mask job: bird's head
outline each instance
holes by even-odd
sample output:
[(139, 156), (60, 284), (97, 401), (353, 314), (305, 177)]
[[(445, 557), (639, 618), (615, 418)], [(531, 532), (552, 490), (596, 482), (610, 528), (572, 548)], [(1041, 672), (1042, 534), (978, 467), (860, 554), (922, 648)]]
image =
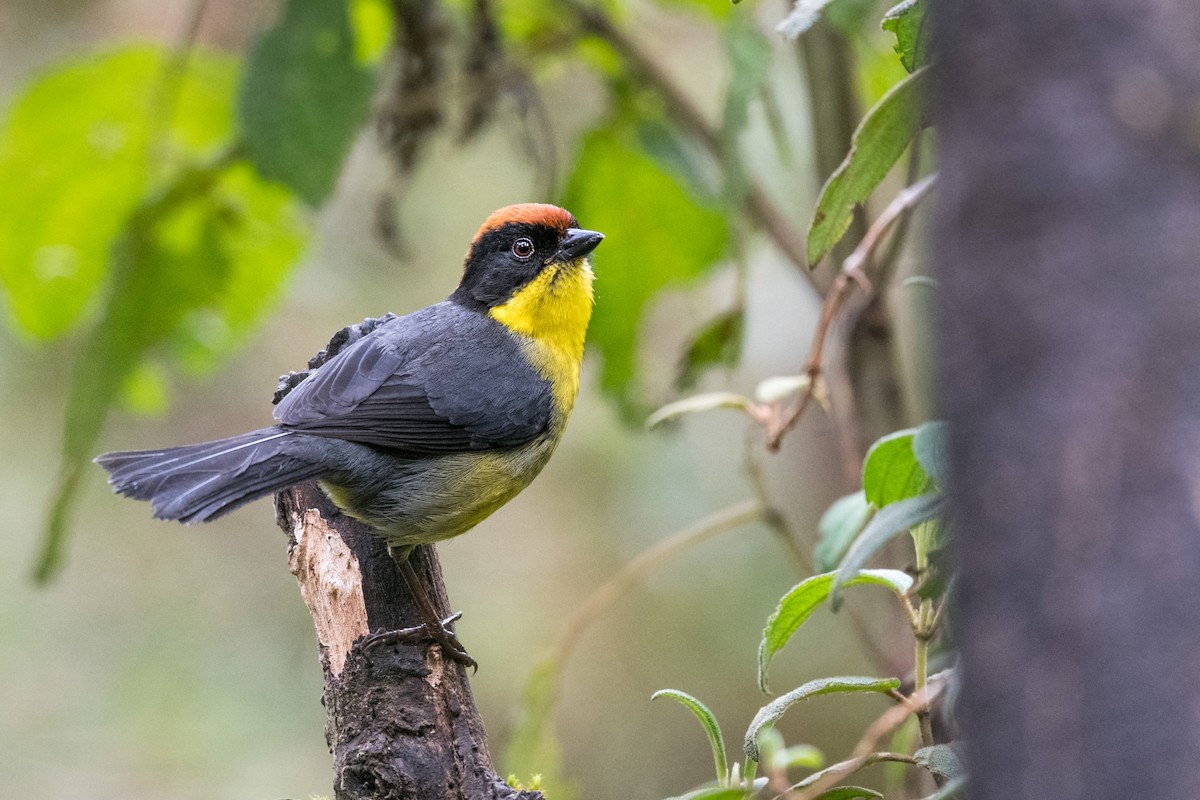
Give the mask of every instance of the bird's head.
[(600, 233), (580, 228), (574, 216), (564, 209), (549, 204), (527, 203), (504, 207), (491, 214), (477, 232), (467, 253), (463, 278), (452, 299), (484, 310), (508, 303), (524, 290), (543, 283), (538, 291), (551, 292), (560, 280), (578, 272), (586, 272), (589, 285), (591, 277), (587, 257), (604, 238)]
[(467, 254), (463, 279), (450, 299), (492, 317), (514, 331), (541, 341), (573, 358), (582, 358), (583, 342), (592, 307), (592, 273), (588, 257), (605, 237), (600, 233), (580, 228), (574, 216), (564, 209), (552, 205), (528, 203), (505, 207), (491, 214), (478, 231)]

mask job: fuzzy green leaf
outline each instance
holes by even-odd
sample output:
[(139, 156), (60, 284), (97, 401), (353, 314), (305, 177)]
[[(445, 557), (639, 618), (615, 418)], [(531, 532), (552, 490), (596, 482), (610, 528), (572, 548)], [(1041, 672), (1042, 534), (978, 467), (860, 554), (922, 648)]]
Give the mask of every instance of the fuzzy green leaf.
[(878, 512), (850, 547), (837, 569), (830, 593), (831, 606), (836, 612), (841, 604), (841, 591), (843, 587), (853, 585), (856, 577), (866, 572), (863, 568), (869, 561), (888, 541), (919, 524), (938, 517), (945, 510), (946, 498), (942, 493), (932, 493), (890, 504)]
[(728, 780), (728, 766), (726, 750), (722, 735), (714, 714), (706, 705), (693, 696), (681, 691), (670, 689), (656, 691), (651, 697), (652, 701), (661, 697), (667, 697), (676, 701), (692, 712), (700, 722), (708, 737), (714, 760), (717, 782), (723, 782)]
[(868, 788), (853, 786), (840, 786), (822, 793), (814, 800), (881, 800), (884, 796), (880, 793)]
[(338, 0), (287, 0), (279, 23), (258, 38), (251, 50), (237, 108), (248, 155), (262, 176), (286, 184), (311, 206), (318, 206), (332, 190), (351, 141), (367, 118), (373, 83), (372, 73), (359, 66), (346, 3)]
[[(784, 647), (795, 633), (830, 594), (836, 574), (831, 572), (809, 577), (791, 589), (780, 601), (776, 609), (767, 620), (758, 652), (758, 677), (760, 690), (768, 692), (767, 672), (770, 662), (776, 653)], [(898, 570), (862, 570), (846, 585), (875, 585), (887, 587), (900, 596), (904, 596), (912, 586), (912, 577)]]
[(894, 86), (864, 117), (854, 134), (849, 153), (822, 189), (807, 235), (808, 261), (813, 268), (836, 245), (849, 228), (854, 208), (866, 200), (900, 158), (921, 126), (921, 103), (926, 71), (920, 69)]
[(585, 139), (562, 203), (588, 227), (603, 232), (607, 238), (594, 260), (597, 277), (597, 303), (589, 330), (590, 349), (603, 357), (601, 387), (622, 402), (624, 412), (635, 412), (638, 323), (647, 304), (665, 286), (685, 283), (704, 273), (724, 254), (728, 241), (728, 221), (719, 210), (697, 204), (680, 183), (635, 146), (626, 142), (621, 128), (610, 125), (592, 131)]
[[(91, 308), (108, 275), (111, 244), (154, 176), (148, 173), (156, 86), (165, 68), (166, 53), (154, 47), (133, 47), (64, 62), (30, 84), (8, 110), (0, 136), (0, 195), (10, 199), (0, 217), (0, 282), (7, 295), (10, 320), (21, 332), (44, 340), (57, 337), (79, 322)], [(193, 54), (179, 82), (172, 116), (160, 131), (169, 169), (177, 168), (177, 156), (210, 153), (229, 134), (229, 98), (236, 74), (232, 60), (201, 51)]]
[(954, 779), (965, 777), (966, 772), (961, 759), (953, 744), (940, 744), (918, 749), (913, 756), (918, 765), (943, 778)]
[(831, 504), (818, 523), (818, 540), (814, 550), (815, 568), (822, 572), (832, 571), (841, 559), (854, 540), (873, 515), (874, 509), (867, 501), (863, 490), (843, 497)]
[(881, 438), (871, 446), (864, 461), (863, 472), (863, 484), (866, 501), (881, 509), (891, 503), (922, 494), (927, 491), (929, 479), (916, 456), (913, 447), (914, 429), (905, 429)]
[(925, 19), (925, 0), (905, 0), (885, 13), (882, 23), (882, 28), (894, 34), (897, 40), (894, 48), (905, 68), (911, 73), (926, 63), (929, 36)]
[(230, 330), (243, 331), (258, 314), (302, 249), (305, 231), (298, 224), (290, 194), (277, 187), (264, 186), (246, 165), (230, 166), (222, 161), (184, 171), (163, 191), (141, 205), (131, 216), (112, 250), (113, 286), (98, 326), (91, 332), (75, 366), (68, 397), (63, 446), (64, 468), (54, 498), (36, 573), (39, 579), (48, 578), (59, 565), (66, 521), (81, 466), (93, 454), (109, 409), (133, 372), (153, 348), (176, 337), (188, 315), (204, 310), (217, 316)]
[(758, 736), (763, 729), (774, 724), (790, 706), (800, 701), (823, 694), (862, 692), (889, 693), (898, 689), (900, 685), (899, 679), (852, 676), (841, 676), (810, 681), (780, 697), (760, 709), (755, 716), (745, 736), (744, 745), (745, 754), (752, 760), (758, 761)]
[(913, 434), (912, 449), (916, 459), (926, 474), (941, 488), (945, 488), (947, 472), (948, 423), (935, 421), (920, 425)]

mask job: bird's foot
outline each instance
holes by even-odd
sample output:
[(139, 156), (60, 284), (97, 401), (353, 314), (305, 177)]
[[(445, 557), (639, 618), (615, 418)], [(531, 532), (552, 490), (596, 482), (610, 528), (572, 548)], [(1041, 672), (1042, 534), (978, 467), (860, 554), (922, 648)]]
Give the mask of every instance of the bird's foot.
[(381, 631), (369, 634), (364, 638), (363, 647), (368, 649), (384, 644), (394, 644), (415, 645), (431, 643), (439, 645), (443, 654), (458, 663), (477, 671), (479, 665), (468, 653), (453, 631), (446, 627), (462, 617), (462, 612), (457, 612), (438, 622), (436, 626), (425, 623), (410, 627), (386, 631)]

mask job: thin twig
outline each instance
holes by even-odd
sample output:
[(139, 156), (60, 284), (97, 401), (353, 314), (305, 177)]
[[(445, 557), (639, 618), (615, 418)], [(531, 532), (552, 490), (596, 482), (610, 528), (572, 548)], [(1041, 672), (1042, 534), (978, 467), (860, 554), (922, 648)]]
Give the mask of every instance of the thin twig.
[(855, 249), (846, 259), (832, 287), (823, 301), (817, 326), (803, 372), (809, 379), (808, 385), (789, 411), (776, 416), (767, 427), (766, 447), (773, 452), (778, 449), (784, 436), (792, 429), (820, 389), (822, 379), (824, 349), (832, 322), (838, 316), (856, 283), (866, 294), (874, 290), (867, 273), (875, 252), (892, 226), (919, 204), (936, 182), (937, 175), (934, 173), (901, 191), (870, 226), (866, 234)]

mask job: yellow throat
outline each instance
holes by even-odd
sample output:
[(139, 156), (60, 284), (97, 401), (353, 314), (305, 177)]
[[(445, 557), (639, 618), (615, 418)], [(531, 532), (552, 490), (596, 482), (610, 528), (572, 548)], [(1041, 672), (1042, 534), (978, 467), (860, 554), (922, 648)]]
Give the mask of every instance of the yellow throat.
[(528, 356), (541, 376), (551, 383), (558, 406), (564, 412), (570, 412), (578, 390), (579, 374), (587, 328), (593, 305), (593, 274), (587, 259), (583, 258), (571, 262), (551, 264), (506, 302), (491, 308), (488, 313), (511, 330), (528, 338)]

